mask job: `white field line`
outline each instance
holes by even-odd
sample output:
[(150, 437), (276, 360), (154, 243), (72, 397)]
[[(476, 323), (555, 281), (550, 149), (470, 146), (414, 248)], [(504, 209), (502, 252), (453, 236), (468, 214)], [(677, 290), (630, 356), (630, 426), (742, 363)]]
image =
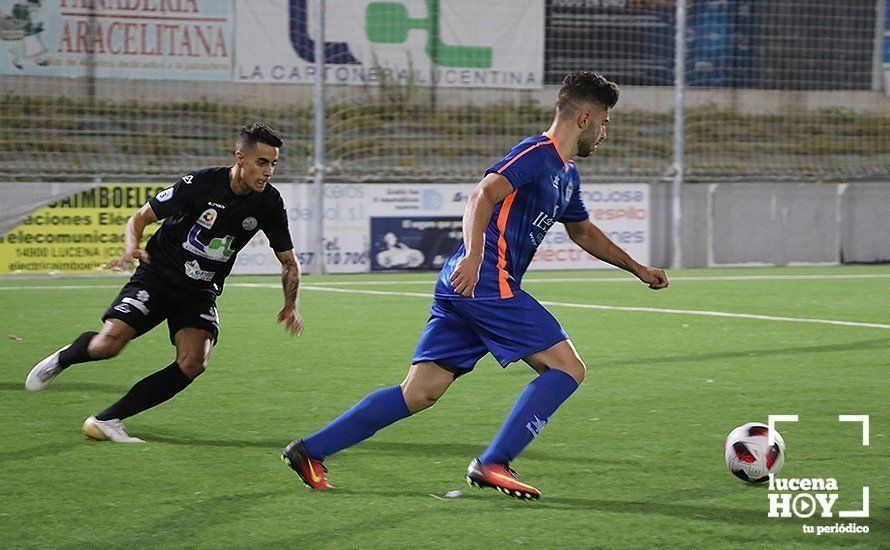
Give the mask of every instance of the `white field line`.
[[(545, 301), (540, 301), (542, 305), (550, 306), (600, 310), (672, 314), (751, 319), (784, 322), (813, 323), (839, 326), (890, 329), (890, 325), (886, 324), (855, 322), (821, 319), (786, 317), (702, 310), (690, 310), (625, 306), (614, 306)], [(420, 297), (430, 299), (432, 295), (424, 293), (385, 291), (363, 290), (310, 286), (303, 286), (304, 289), (330, 292), (372, 295)]]
[[(749, 319), (783, 322), (805, 323), (867, 328), (890, 329), (890, 325), (886, 324), (844, 321), (825, 319), (787, 317), (703, 310), (691, 310), (629, 306), (613, 306), (593, 304), (584, 304), (565, 302), (541, 301), (541, 305), (611, 311), (619, 311), (653, 313)], [(301, 288), (307, 290), (366, 295), (418, 297), (428, 299), (433, 298), (429, 293), (386, 291), (334, 288), (314, 285), (302, 285)], [(0, 287), (0, 290), (26, 289), (53, 289), (72, 290), (84, 288), (117, 288), (121, 285), (59, 285), (61, 286), (11, 287)], [(279, 289), (281, 285), (270, 283), (230, 283), (230, 287), (255, 288), (266, 288)]]
[[(890, 279), (890, 274), (849, 274), (827, 275), (788, 275), (714, 276), (679, 276), (671, 277), (668, 271), (670, 281), (768, 281), (791, 280), (812, 280), (816, 281), (829, 280), (884, 279)], [(642, 284), (638, 279), (628, 276), (621, 277), (599, 277), (595, 278), (587, 277), (538, 278), (530, 277), (523, 278), (522, 283), (599, 283), (628, 282)], [(408, 284), (435, 284), (436, 279), (422, 279), (420, 280), (349, 281), (316, 282), (311, 284), (318, 286), (394, 286)]]

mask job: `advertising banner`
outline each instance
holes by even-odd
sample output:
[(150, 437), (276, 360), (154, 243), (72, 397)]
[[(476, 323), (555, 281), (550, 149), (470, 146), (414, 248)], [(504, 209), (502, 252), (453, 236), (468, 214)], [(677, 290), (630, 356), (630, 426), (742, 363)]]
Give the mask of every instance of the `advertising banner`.
[(189, 80), (231, 80), (233, 24), (230, 0), (119, 0), (115, 1), (81, 0), (0, 0), (0, 74), (83, 77), (93, 70), (96, 77), (103, 78)]
[[(581, 187), (582, 196), (593, 223), (608, 235), (610, 239), (627, 252), (640, 263), (649, 264), (651, 247), (649, 201), (650, 203), (649, 184), (617, 184), (615, 185), (589, 185)], [(555, 224), (548, 233), (533, 259), (528, 270), (548, 270), (605, 268), (612, 267), (591, 256), (571, 241), (562, 224)]]
[(370, 258), (372, 271), (399, 270), (439, 270), (462, 242), (462, 218), (458, 216), (444, 218), (424, 217), (371, 217), (371, 249)]
[[(82, 192), (33, 212), (19, 226), (0, 238), (0, 273), (53, 273), (92, 274), (103, 265), (122, 253), (124, 229), (127, 219), (165, 186), (121, 185), (98, 187)], [(156, 224), (145, 228), (145, 241), (160, 226)]]
[[(358, 0), (347, 2), (327, 2), (325, 16), (326, 83), (368, 85), (382, 82), (403, 85), (459, 87), (540, 88), (543, 82), (544, 32), (544, 0), (495, 0), (484, 2), (473, 0), (402, 0), (395, 2)], [(235, 3), (237, 23), (234, 80), (246, 82), (308, 83), (315, 81), (315, 3), (307, 0), (257, 0)], [(260, 38), (264, 47), (256, 47)]]
[[(473, 184), (329, 184), (324, 186), (324, 241), (321, 259), (314, 250), (316, 218), (314, 190), (310, 184), (276, 184), (285, 203), (295, 251), (305, 271), (317, 273), (321, 261), (327, 273), (352, 273), (382, 270), (438, 270), (462, 241), (461, 216)], [(129, 216), (165, 187), (144, 185), (107, 185), (81, 192), (31, 213), (22, 224), (0, 238), (0, 273), (91, 273), (122, 252), (124, 227)], [(644, 183), (582, 186), (583, 197), (592, 219), (611, 239), (642, 263), (649, 262), (649, 186)], [(561, 223), (553, 225), (530, 265), (530, 270), (607, 268), (570, 241)], [(237, 254), (233, 274), (280, 274), (280, 265), (262, 231)], [(156, 224), (146, 227), (146, 239), (160, 226)]]

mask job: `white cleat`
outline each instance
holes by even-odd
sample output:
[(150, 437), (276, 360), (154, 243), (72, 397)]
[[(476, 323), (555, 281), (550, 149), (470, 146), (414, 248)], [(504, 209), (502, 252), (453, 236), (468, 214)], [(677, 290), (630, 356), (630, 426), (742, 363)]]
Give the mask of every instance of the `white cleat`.
[(26, 390), (31, 391), (40, 391), (46, 388), (62, 371), (59, 364), (59, 354), (70, 346), (64, 346), (37, 364), (30, 372), (26, 380), (25, 385)]
[(104, 420), (98, 420), (95, 416), (91, 416), (85, 420), (83, 427), (83, 433), (86, 438), (99, 441), (111, 441), (117, 443), (145, 443), (142, 439), (130, 436), (126, 433), (123, 425), (120, 420), (116, 419)]

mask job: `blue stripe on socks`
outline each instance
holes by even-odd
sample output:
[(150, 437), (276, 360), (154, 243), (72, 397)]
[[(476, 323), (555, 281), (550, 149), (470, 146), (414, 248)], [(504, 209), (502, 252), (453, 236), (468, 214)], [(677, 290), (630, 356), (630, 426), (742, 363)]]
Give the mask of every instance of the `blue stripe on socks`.
[(579, 386), (572, 376), (563, 371), (550, 368), (528, 384), (518, 397), (514, 407), (489, 447), (479, 458), (485, 464), (510, 464), (532, 440), (539, 434), (555, 411)]
[(303, 440), (308, 456), (319, 460), (358, 443), (370, 437), (382, 428), (411, 415), (402, 393), (401, 387), (397, 385), (370, 393), (354, 406), (324, 428)]

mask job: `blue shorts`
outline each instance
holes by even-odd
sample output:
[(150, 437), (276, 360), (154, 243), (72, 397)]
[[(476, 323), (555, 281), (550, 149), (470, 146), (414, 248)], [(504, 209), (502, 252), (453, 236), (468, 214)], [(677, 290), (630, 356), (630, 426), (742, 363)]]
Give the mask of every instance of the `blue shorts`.
[(472, 370), (479, 359), (490, 352), (502, 367), (530, 355), (547, 349), (568, 337), (556, 319), (530, 295), (520, 289), (510, 299), (434, 299), (430, 310), (431, 315), (418, 344), (412, 363), (430, 361), (458, 370), (457, 375)]

